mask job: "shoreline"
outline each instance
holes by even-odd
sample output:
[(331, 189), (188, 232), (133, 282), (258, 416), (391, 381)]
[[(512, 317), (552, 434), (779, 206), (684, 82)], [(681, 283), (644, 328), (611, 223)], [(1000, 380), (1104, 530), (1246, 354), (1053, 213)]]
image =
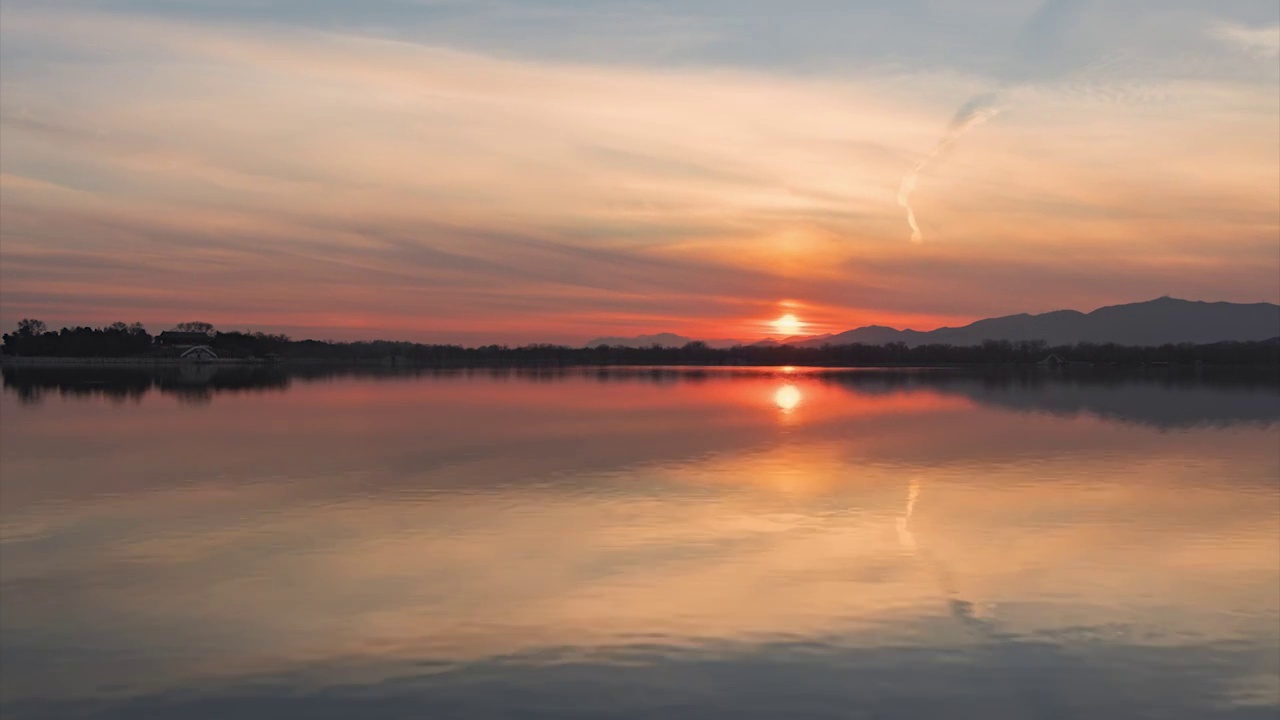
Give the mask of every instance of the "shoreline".
[(676, 363), (639, 363), (634, 361), (613, 363), (482, 362), (478, 363), (456, 362), (434, 363), (429, 362), (311, 358), (283, 358), (279, 359), (239, 358), (194, 359), (146, 357), (108, 357), (0, 356), (0, 367), (75, 368), (118, 367), (159, 368), (247, 367), (298, 368), (367, 368), (409, 370), (444, 370), (522, 368), (534, 369), (611, 368), (633, 367), (638, 368), (773, 368), (922, 370), (1004, 368), (1053, 372), (1057, 371), (1126, 369), (1131, 370), (1246, 370), (1277, 369), (1272, 363), (1253, 363), (1231, 364), (1152, 362), (1122, 363), (1066, 362), (1058, 364), (1031, 362), (855, 364), (787, 362), (769, 363), (694, 362)]

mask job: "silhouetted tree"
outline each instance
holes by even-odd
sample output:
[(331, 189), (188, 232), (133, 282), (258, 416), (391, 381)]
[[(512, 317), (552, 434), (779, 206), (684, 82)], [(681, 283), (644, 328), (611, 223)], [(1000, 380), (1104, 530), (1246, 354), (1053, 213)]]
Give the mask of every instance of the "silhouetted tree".
[(179, 323), (174, 327), (175, 331), (184, 332), (200, 333), (212, 335), (214, 331), (214, 327), (212, 324), (205, 322), (192, 321)]
[(24, 318), (18, 322), (17, 334), (23, 336), (34, 336), (43, 335), (47, 329), (44, 322), (36, 319)]

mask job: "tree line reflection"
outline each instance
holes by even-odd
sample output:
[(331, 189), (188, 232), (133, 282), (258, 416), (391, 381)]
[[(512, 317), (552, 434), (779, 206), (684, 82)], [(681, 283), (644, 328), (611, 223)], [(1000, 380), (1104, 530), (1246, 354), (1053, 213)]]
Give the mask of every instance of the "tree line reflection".
[(7, 366), (2, 369), (4, 390), (25, 404), (40, 403), (52, 394), (65, 398), (104, 398), (113, 402), (138, 401), (152, 393), (174, 397), (182, 403), (209, 403), (219, 394), (285, 392), (296, 383), (319, 383), (343, 380), (389, 381), (479, 379), (495, 382), (550, 383), (573, 381), (650, 384), (664, 387), (745, 379), (773, 379), (778, 383), (771, 400), (785, 414), (802, 407), (805, 385), (813, 383), (863, 396), (924, 390), (960, 396), (977, 403), (1009, 410), (1067, 415), (1087, 413), (1119, 421), (1170, 427), (1246, 422), (1267, 424), (1280, 420), (1280, 369), (1229, 370), (1163, 369), (856, 369), (712, 367), (469, 368), (465, 369), (256, 365), (191, 365), (187, 366), (99, 366), (95, 367)]

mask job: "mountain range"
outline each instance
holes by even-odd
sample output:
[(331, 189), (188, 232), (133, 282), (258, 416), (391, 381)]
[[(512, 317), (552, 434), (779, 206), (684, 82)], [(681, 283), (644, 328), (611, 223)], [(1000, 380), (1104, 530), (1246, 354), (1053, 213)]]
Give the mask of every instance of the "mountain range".
[[(712, 347), (730, 347), (736, 345), (791, 345), (802, 347), (854, 344), (879, 345), (900, 342), (912, 347), (929, 344), (976, 345), (986, 340), (1042, 340), (1051, 345), (1069, 345), (1083, 342), (1146, 346), (1182, 343), (1202, 344), (1223, 341), (1257, 341), (1280, 337), (1280, 305), (1269, 303), (1242, 304), (1238, 303), (1191, 301), (1162, 296), (1151, 301), (1103, 307), (1087, 313), (1074, 310), (1061, 310), (1032, 315), (1024, 313), (980, 320), (960, 327), (944, 327), (926, 331), (871, 325), (835, 334), (767, 339), (755, 342), (727, 339), (704, 341)], [(655, 345), (681, 346), (695, 339), (669, 333), (631, 337), (601, 337), (587, 343), (588, 348), (601, 345), (639, 347)]]

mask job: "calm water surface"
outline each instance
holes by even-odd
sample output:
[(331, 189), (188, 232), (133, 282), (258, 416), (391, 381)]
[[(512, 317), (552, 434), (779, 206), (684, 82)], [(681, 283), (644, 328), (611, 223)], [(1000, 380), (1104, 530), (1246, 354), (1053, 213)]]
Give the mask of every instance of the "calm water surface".
[(0, 695), (6, 717), (179, 718), (1274, 718), (1280, 709), (1280, 384), (1256, 380), (1030, 373), (1016, 376), (804, 370), (606, 371), (288, 376), (277, 370), (85, 371), (6, 368), (0, 408)]

